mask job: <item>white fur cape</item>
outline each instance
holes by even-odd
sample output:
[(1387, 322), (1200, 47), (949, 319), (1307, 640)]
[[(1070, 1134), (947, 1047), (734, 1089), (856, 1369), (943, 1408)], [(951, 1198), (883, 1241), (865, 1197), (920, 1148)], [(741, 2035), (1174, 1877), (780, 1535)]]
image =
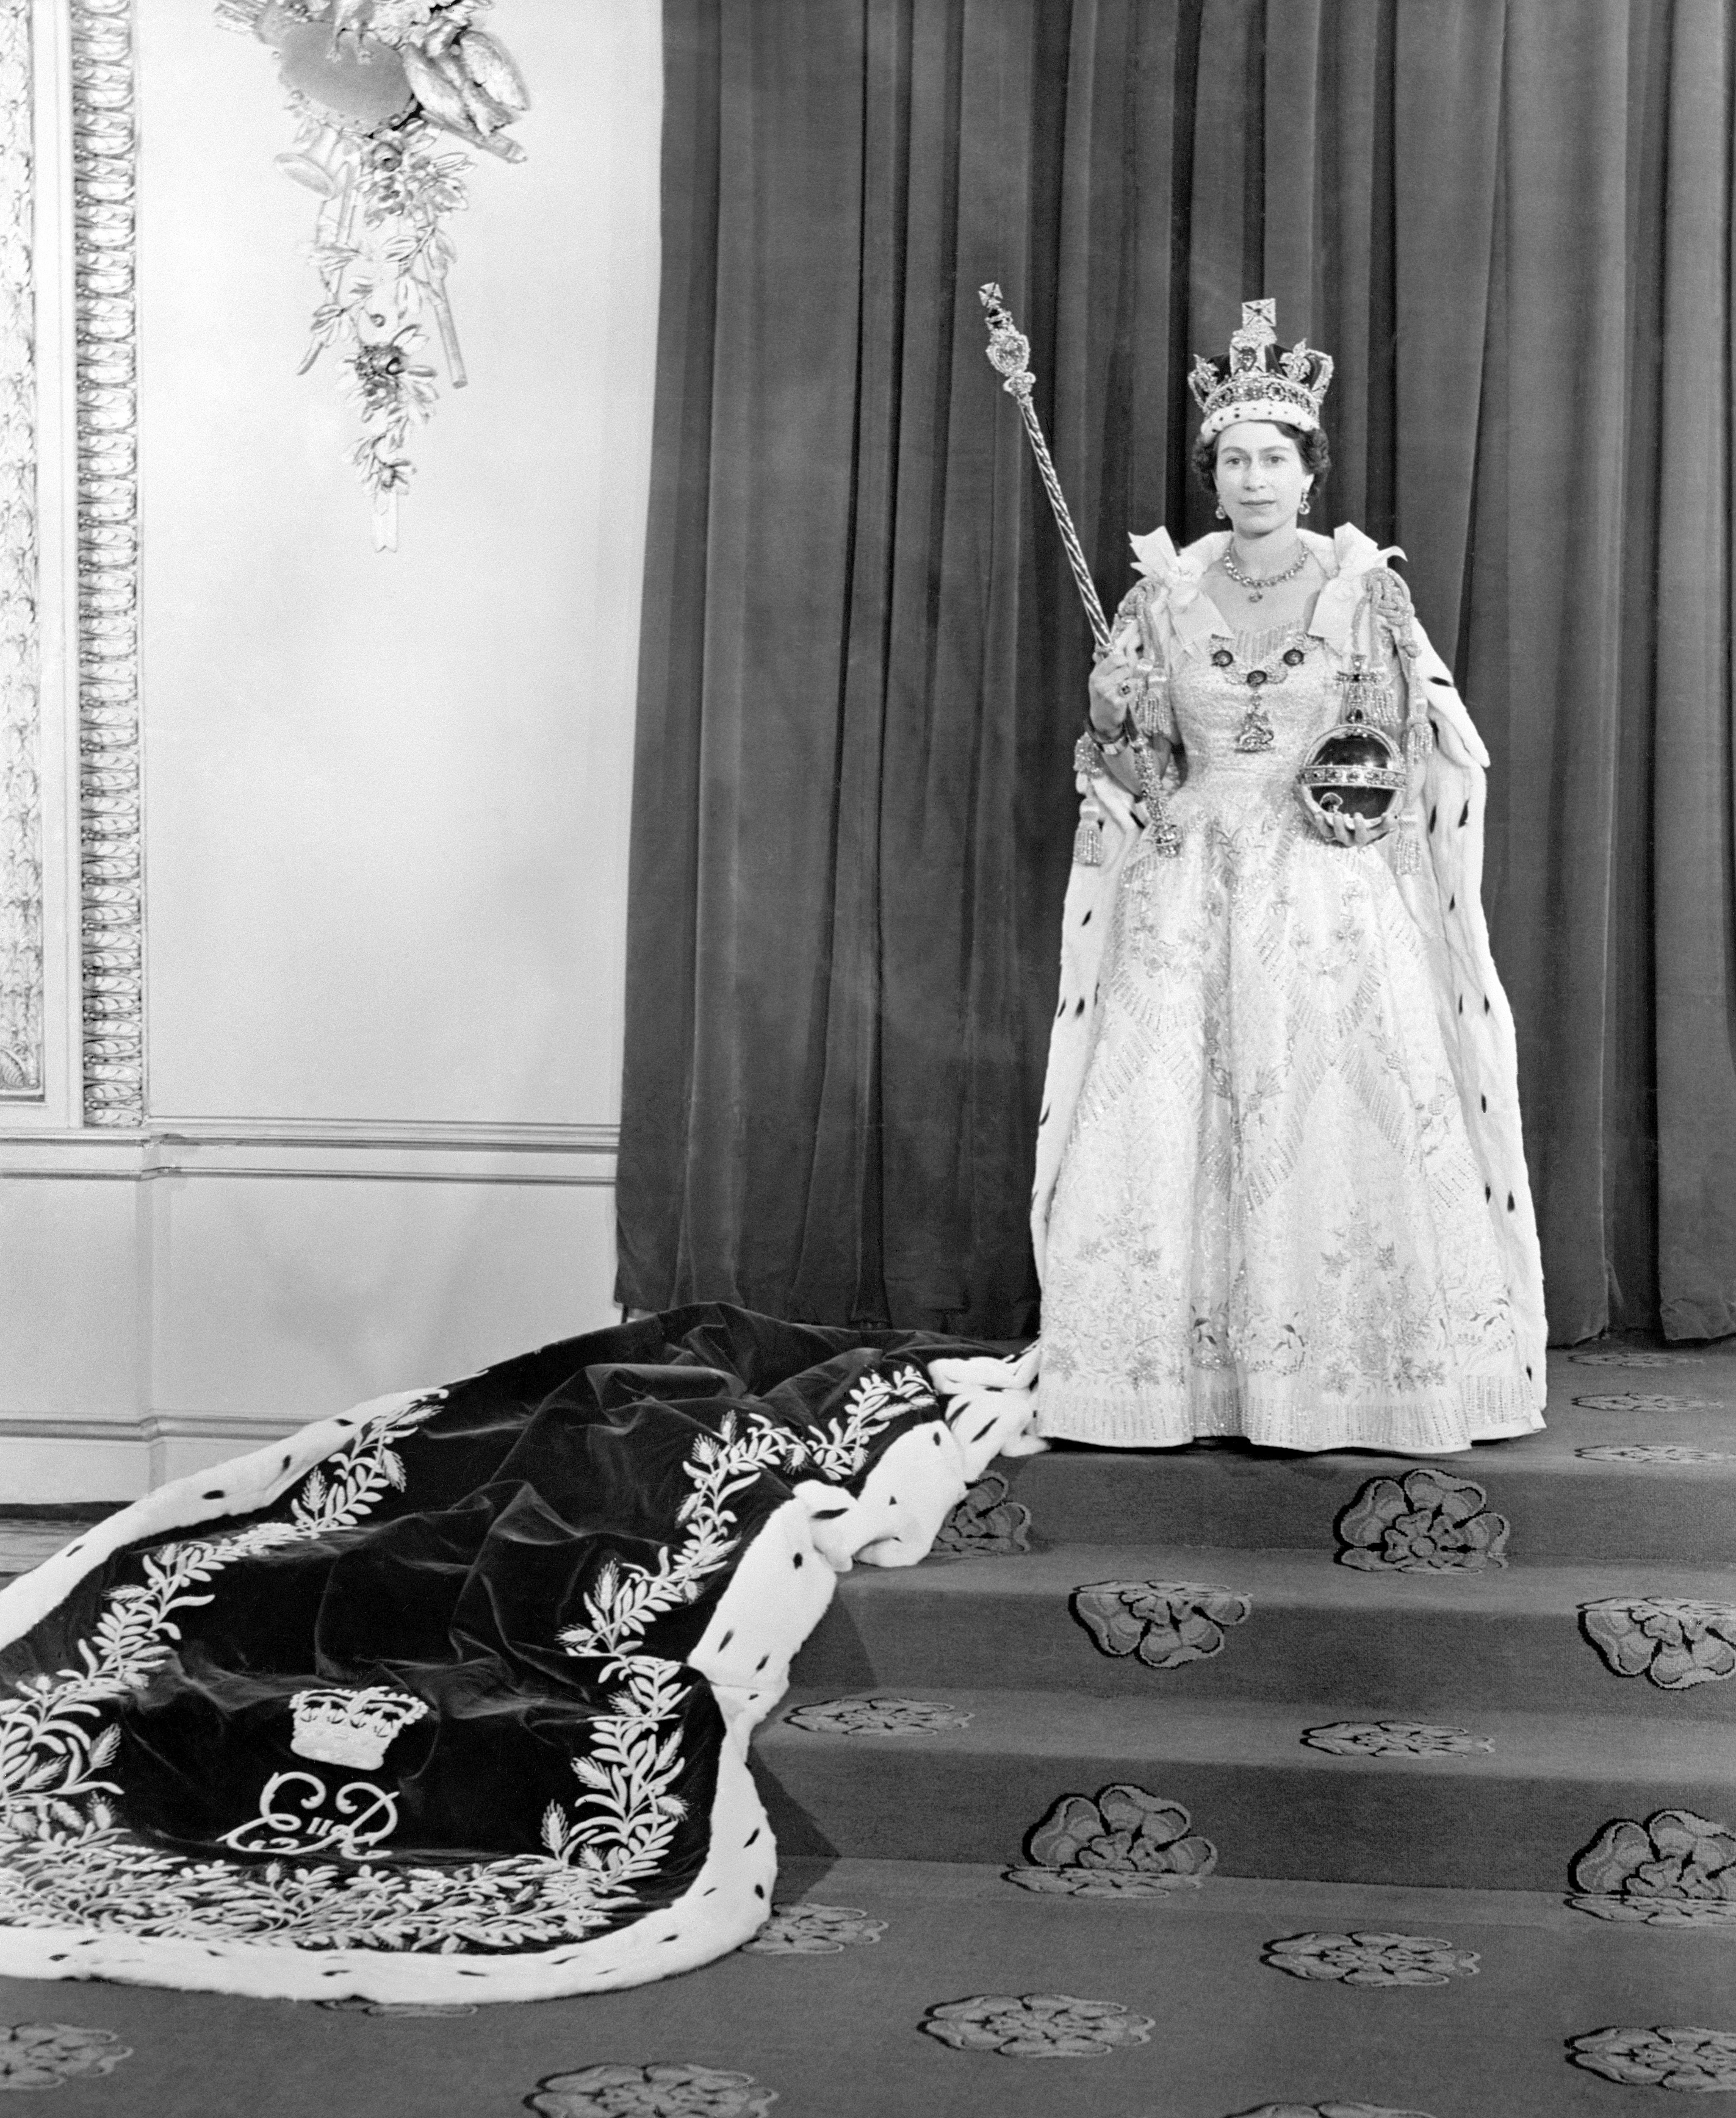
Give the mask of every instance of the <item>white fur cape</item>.
[[(1413, 714), (1427, 713), (1435, 738), (1421, 793), (1421, 835), (1433, 874), (1397, 875), (1401, 895), (1424, 930), (1438, 921), (1453, 984), (1448, 1008), (1457, 1031), (1450, 1052), (1471, 1141), (1484, 1181), (1491, 1220), (1503, 1260), (1517, 1337), (1537, 1407), (1544, 1405), (1546, 1329), (1540, 1249), (1521, 1137), (1513, 1017), (1491, 955), (1480, 895), (1488, 753), (1443, 661), (1418, 625), (1409, 673)], [(1099, 972), (1123, 867), (1141, 828), (1130, 798), (1110, 779), (1094, 785), (1105, 813), (1105, 861), (1097, 867), (1074, 865), (1064, 908), (1060, 987), (1051, 1036), (1039, 1130), (1032, 1226), (1039, 1278), (1043, 1274), (1048, 1216), (1077, 1102), (1101, 1020)], [(1148, 622), (1187, 652), (1201, 651), (1211, 638), (1217, 617), (1201, 590), (1202, 576), (1228, 543), (1228, 532), (1208, 534), (1178, 553), (1165, 530), (1132, 540), (1138, 571), (1154, 583)], [(1348, 658), (1365, 574), (1395, 554), (1348, 524), (1329, 538), (1304, 532), (1304, 540), (1329, 575), (1309, 627), (1337, 662)]]

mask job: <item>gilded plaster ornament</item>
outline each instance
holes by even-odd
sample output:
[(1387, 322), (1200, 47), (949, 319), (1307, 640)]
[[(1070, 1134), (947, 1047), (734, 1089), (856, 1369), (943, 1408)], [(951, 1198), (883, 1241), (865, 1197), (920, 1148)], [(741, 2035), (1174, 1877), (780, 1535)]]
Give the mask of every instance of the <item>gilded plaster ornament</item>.
[(312, 255), (322, 287), (302, 373), (330, 347), (363, 431), (347, 455), (372, 499), (375, 548), (396, 549), (399, 502), (410, 480), (409, 429), (429, 419), (437, 397), (436, 370), (427, 356), (432, 324), (453, 389), (468, 382), (446, 282), (456, 252), (445, 224), (469, 202), (464, 177), (473, 164), (454, 143), (516, 163), (525, 151), (506, 132), (529, 108), (529, 92), (510, 53), (477, 22), (492, 0), (217, 0), (218, 25), (254, 35), (273, 49), (296, 126), (295, 146), (275, 158), (279, 169), (318, 198)]

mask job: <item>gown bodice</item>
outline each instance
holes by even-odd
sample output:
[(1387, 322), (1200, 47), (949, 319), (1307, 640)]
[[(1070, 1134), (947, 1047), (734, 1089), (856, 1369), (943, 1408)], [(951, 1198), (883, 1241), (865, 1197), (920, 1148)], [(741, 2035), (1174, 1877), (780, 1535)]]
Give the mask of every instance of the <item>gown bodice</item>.
[[(1289, 792), (1310, 748), (1339, 716), (1338, 686), (1323, 642), (1296, 626), (1218, 635), (1198, 651), (1179, 655), (1173, 665), (1169, 696), (1187, 761), (1187, 786), (1195, 797), (1226, 798)], [(1271, 730), (1271, 747), (1258, 750), (1238, 749), (1237, 742), (1251, 715)], [(1249, 673), (1263, 673), (1265, 682), (1249, 685)]]

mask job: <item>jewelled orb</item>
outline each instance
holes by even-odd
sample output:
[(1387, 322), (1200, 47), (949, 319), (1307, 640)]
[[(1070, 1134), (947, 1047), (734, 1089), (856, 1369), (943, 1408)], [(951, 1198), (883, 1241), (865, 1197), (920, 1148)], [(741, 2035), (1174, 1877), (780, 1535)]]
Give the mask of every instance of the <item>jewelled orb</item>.
[(1323, 838), (1332, 838), (1330, 818), (1360, 816), (1383, 832), (1395, 822), (1404, 795), (1405, 774), (1399, 746), (1381, 728), (1370, 723), (1341, 723), (1327, 732), (1312, 747), (1297, 777), (1298, 796), (1310, 821)]

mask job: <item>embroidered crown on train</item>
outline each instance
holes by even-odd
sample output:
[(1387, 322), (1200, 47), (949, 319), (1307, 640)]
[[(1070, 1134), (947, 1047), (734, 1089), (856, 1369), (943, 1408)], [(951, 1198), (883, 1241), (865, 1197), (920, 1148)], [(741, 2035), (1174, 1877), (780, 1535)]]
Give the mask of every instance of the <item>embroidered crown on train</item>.
[(353, 1690), (311, 1690), (294, 1694), (291, 1700), (294, 1726), (290, 1747), (297, 1755), (334, 1764), (369, 1769), (382, 1764), (388, 1747), (403, 1729), (425, 1717), (429, 1710), (424, 1701), (386, 1686), (379, 1686)]
[(1231, 335), (1227, 356), (1196, 356), (1189, 386), (1203, 410), (1202, 437), (1211, 436), (1241, 420), (1283, 423), (1310, 431), (1320, 424), (1320, 407), (1334, 370), (1333, 358), (1301, 341), (1286, 351), (1278, 346), (1275, 298), (1244, 303), (1241, 327)]

